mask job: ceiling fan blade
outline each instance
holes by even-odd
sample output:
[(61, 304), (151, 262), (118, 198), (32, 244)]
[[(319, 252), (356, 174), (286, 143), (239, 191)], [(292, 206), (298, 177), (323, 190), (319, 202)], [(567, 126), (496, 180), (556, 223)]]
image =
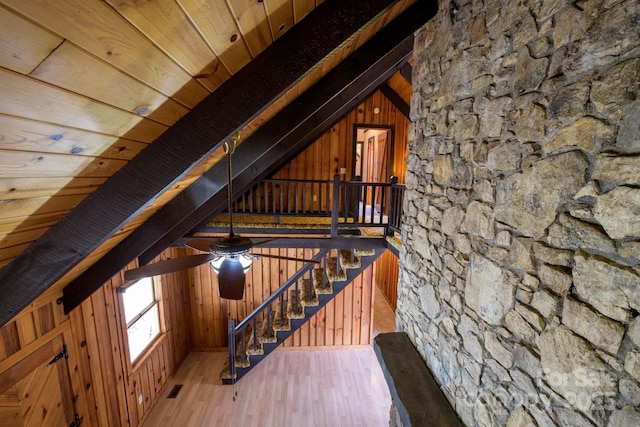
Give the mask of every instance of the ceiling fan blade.
[(125, 271), (124, 275), (125, 281), (134, 281), (142, 278), (147, 277), (170, 273), (198, 266), (210, 261), (215, 258), (214, 254), (209, 253), (207, 254), (200, 254), (165, 260), (160, 261), (140, 267)]
[(278, 255), (264, 254), (260, 254), (252, 253), (249, 255), (260, 257), (264, 257), (278, 259), (294, 261), (308, 262), (315, 263), (320, 263), (320, 261), (318, 260), (300, 258), (283, 256)]
[(245, 275), (244, 268), (240, 262), (235, 258), (225, 258), (220, 267), (218, 274), (219, 290), (219, 294), (221, 298), (236, 300), (241, 300), (243, 296), (245, 284)]
[(254, 247), (262, 245), (276, 240), (280, 239), (279, 236), (278, 238), (274, 238), (266, 239), (258, 241), (253, 241), (252, 243), (252, 247)]
[(185, 243), (185, 246), (204, 252), (211, 252), (211, 243), (209, 240), (201, 239), (192, 239)]

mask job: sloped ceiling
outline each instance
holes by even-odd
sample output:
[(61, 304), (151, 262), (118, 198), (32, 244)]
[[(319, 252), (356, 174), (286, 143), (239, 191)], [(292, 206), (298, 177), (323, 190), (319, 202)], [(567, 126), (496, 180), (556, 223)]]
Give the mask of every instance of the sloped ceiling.
[[(320, 5), (307, 1), (251, 1), (159, 0), (154, 2), (82, 0), (0, 0), (0, 239), (0, 324), (4, 324), (44, 292), (64, 295), (67, 312), (138, 255), (153, 256), (218, 209), (225, 185), (221, 175), (221, 144), (238, 131), (242, 134), (234, 185), (238, 192), (294, 155), (361, 98), (384, 83), (407, 59), (407, 36), (435, 14), (436, 2), (376, 0), (362, 1), (327, 0)], [(386, 28), (387, 33), (367, 45), (367, 41)]]

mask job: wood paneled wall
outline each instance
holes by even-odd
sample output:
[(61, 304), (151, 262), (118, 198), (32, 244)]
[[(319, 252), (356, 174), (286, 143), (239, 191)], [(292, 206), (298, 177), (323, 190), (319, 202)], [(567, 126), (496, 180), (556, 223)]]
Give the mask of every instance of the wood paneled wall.
[[(49, 419), (34, 417), (25, 401), (27, 394), (21, 391), (37, 387), (46, 388), (44, 395), (62, 396), (62, 400), (72, 398), (78, 413), (86, 426), (137, 426), (142, 422), (160, 390), (189, 352), (187, 326), (184, 321), (188, 292), (185, 285), (188, 279), (185, 273), (175, 273), (159, 277), (158, 297), (161, 301), (161, 315), (164, 325), (161, 336), (133, 366), (129, 361), (127, 339), (120, 298), (116, 288), (122, 284), (122, 275), (115, 276), (68, 316), (64, 315), (61, 304), (57, 304), (58, 295), (44, 295), (0, 330), (0, 414), (5, 414), (13, 420), (11, 425), (49, 425)], [(61, 375), (41, 384), (28, 379), (35, 372), (41, 372), (43, 377), (49, 378), (47, 362), (62, 349), (63, 344), (68, 348), (68, 375)], [(59, 404), (52, 398), (38, 403), (45, 409), (43, 416)], [(173, 257), (183, 255), (185, 250), (169, 249), (159, 257)], [(61, 389), (60, 393), (50, 388), (52, 384)]]
[[(239, 301), (232, 301), (219, 298), (217, 277), (209, 265), (203, 265), (190, 271), (189, 284), (189, 341), (192, 350), (205, 351), (227, 347), (227, 326), (230, 318), (240, 322), (304, 265), (302, 262), (290, 261), (262, 257), (257, 259), (247, 273), (244, 299)], [(370, 267), (313, 317), (299, 330), (283, 343), (284, 347), (328, 346), (346, 345), (361, 345), (370, 344), (371, 331), (372, 293), (372, 267)], [(294, 257), (312, 258), (318, 250), (304, 249), (255, 249), (251, 252)]]
[[(394, 147), (392, 173), (399, 178), (399, 182), (404, 182), (406, 167), (405, 159), (407, 154), (408, 132), (409, 121), (379, 90), (375, 93), (337, 123), (326, 133), (303, 152), (277, 172), (272, 177), (286, 179), (317, 179), (326, 180), (331, 179), (344, 167), (347, 173), (340, 178), (348, 181), (354, 178), (353, 167), (354, 124), (365, 125), (388, 126), (394, 128)], [(379, 114), (374, 113), (374, 108), (379, 108)]]
[(394, 310), (397, 308), (397, 290), (399, 270), (398, 258), (389, 251), (385, 251), (374, 264), (375, 285), (379, 288), (387, 301)]

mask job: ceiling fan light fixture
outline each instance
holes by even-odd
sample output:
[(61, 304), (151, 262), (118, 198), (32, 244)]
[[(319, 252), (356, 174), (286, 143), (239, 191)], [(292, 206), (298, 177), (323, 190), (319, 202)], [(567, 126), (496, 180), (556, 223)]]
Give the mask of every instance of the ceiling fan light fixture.
[(220, 274), (220, 269), (225, 259), (232, 259), (238, 261), (242, 267), (244, 273), (246, 274), (250, 268), (252, 264), (254, 257), (247, 253), (240, 254), (232, 255), (219, 256), (209, 262), (216, 274)]

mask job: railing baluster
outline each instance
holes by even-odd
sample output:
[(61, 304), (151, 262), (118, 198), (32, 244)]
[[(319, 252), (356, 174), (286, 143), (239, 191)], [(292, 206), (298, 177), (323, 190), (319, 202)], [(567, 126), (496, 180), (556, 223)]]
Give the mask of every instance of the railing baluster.
[(272, 334), (271, 317), (271, 305), (268, 305), (267, 308), (267, 321), (267, 338), (271, 338)]
[(372, 199), (370, 215), (370, 219), (369, 223), (373, 224), (375, 221), (375, 210), (376, 212), (375, 206), (377, 187), (373, 185), (372, 192)]
[(328, 214), (330, 213), (330, 208), (329, 210), (330, 204), (330, 182), (327, 182), (325, 185), (325, 213)]
[(324, 271), (322, 275), (322, 289), (325, 290), (327, 289), (327, 275), (328, 261), (328, 257), (326, 253), (324, 257), (323, 269)]
[(307, 185), (306, 183), (302, 183), (303, 186), (302, 191), (302, 202), (303, 206), (302, 208), (302, 212), (305, 213), (307, 212)]
[(254, 317), (253, 320), (253, 348), (255, 352), (257, 349), (257, 342), (258, 338), (257, 331), (257, 317)]
[(229, 370), (233, 383), (235, 383), (236, 379), (235, 349), (235, 342), (236, 338), (235, 327), (235, 321), (231, 318), (228, 323), (228, 340), (229, 362)]
[(338, 236), (339, 207), (340, 187), (340, 175), (334, 175), (333, 186), (332, 214), (331, 229), (331, 236)]
[(283, 327), (284, 327), (284, 293), (282, 295), (281, 293), (279, 297), (280, 309), (280, 326)]
[(239, 359), (243, 362), (246, 361), (246, 347), (245, 349), (246, 343), (246, 327), (242, 327), (241, 340), (241, 359)]

